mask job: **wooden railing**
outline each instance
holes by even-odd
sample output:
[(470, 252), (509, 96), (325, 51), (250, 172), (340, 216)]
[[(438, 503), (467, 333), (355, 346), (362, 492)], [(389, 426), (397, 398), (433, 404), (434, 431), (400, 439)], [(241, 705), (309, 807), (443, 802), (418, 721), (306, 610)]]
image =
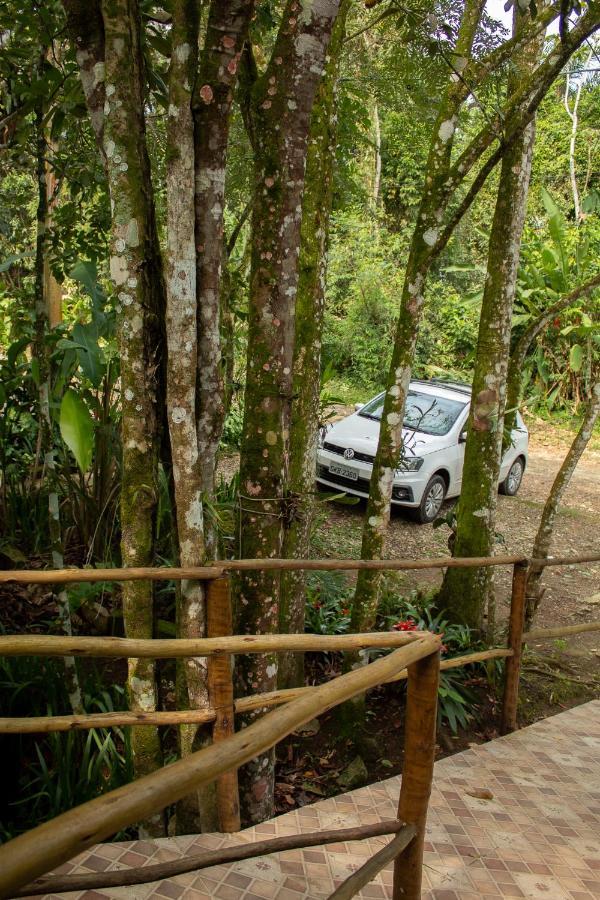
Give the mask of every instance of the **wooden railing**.
[[(134, 640), (122, 638), (18, 635), (0, 636), (0, 654), (14, 655), (163, 658), (205, 656), (208, 660), (210, 708), (149, 713), (123, 712), (90, 715), (0, 719), (0, 733), (46, 732), (105, 727), (213, 722), (213, 744), (173, 764), (71, 810), (0, 846), (0, 898), (144, 883), (211, 866), (284, 850), (388, 834), (396, 836), (333, 893), (330, 900), (352, 897), (394, 859), (394, 898), (420, 898), (425, 823), (433, 771), (438, 671), (502, 656), (507, 659), (502, 714), (502, 731), (515, 729), (522, 643), (600, 629), (600, 623), (537, 630), (523, 635), (526, 576), (530, 562), (543, 566), (598, 562), (600, 554), (532, 561), (522, 556), (458, 559), (358, 561), (354, 560), (243, 560), (220, 562), (201, 568), (31, 571), (15, 570), (0, 572), (0, 582), (59, 583), (103, 581), (192, 579), (206, 581), (208, 638), (193, 640)], [(302, 724), (376, 685), (408, 678), (404, 762), (397, 821), (239, 845), (181, 860), (122, 871), (65, 876), (45, 875), (88, 847), (159, 811), (203, 785), (216, 781), (221, 830), (238, 831), (237, 768), (269, 749)], [(228, 571), (248, 569), (413, 569), (513, 565), (513, 575), (508, 645), (441, 661), (438, 636), (425, 632), (356, 634), (344, 635), (232, 635)], [(393, 649), (391, 654), (322, 685), (263, 693), (233, 701), (231, 654), (293, 651), (356, 650), (376, 647)], [(277, 706), (281, 707), (234, 734), (234, 713)]]

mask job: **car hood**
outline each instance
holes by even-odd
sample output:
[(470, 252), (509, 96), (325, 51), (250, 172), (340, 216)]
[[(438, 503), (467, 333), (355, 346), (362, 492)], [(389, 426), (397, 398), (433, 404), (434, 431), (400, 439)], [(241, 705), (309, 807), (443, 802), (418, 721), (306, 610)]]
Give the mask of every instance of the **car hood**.
[[(380, 422), (355, 413), (335, 423), (327, 431), (323, 440), (328, 442), (375, 456), (379, 435)], [(440, 436), (427, 434), (406, 429), (403, 429), (403, 439), (411, 454), (416, 456), (420, 456), (447, 447), (451, 442), (448, 434)]]

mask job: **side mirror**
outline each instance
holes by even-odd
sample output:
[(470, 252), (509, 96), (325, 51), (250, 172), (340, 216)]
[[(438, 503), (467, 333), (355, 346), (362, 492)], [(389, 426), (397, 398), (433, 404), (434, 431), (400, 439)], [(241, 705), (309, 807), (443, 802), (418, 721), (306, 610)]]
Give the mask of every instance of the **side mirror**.
[(355, 411), (359, 411), (363, 408), (365, 404), (361, 403), (355, 403), (354, 406)]
[(465, 443), (467, 439), (467, 431), (465, 430), (460, 433), (458, 441), (459, 445), (461, 443)]

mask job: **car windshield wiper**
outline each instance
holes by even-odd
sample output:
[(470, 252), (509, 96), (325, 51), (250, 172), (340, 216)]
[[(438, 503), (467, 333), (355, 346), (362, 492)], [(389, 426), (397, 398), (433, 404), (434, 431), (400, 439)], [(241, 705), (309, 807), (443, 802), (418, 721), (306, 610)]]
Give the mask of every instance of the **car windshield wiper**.
[(367, 412), (359, 411), (359, 415), (366, 418), (376, 421), (381, 421), (381, 415), (375, 415)]

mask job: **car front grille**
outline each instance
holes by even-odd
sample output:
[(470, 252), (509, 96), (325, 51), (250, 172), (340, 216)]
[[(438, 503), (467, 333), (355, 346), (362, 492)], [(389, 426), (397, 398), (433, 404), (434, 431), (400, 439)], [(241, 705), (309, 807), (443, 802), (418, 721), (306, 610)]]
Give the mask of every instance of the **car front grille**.
[[(323, 445), (324, 450), (343, 456), (347, 448), (325, 441)], [(360, 461), (371, 463), (374, 461), (374, 455), (363, 453), (355, 450), (351, 458)]]

